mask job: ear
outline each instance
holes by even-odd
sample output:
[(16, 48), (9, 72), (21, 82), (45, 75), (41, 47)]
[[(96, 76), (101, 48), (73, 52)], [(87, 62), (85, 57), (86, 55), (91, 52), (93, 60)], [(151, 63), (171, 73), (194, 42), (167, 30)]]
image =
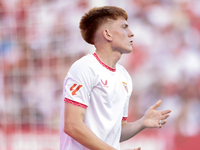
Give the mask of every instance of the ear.
[(106, 40), (111, 41), (112, 41), (112, 34), (108, 31), (110, 30), (106, 29), (102, 31), (103, 36)]

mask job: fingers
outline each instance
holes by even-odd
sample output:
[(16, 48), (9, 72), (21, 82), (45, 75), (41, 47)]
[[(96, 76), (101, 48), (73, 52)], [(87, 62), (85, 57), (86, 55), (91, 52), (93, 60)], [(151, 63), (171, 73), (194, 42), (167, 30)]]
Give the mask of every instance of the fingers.
[(159, 100), (151, 107), (154, 109), (158, 108), (161, 104), (162, 102), (163, 101)]
[(165, 120), (166, 119), (171, 115), (167, 114), (166, 115), (162, 115), (161, 118), (161, 120)]
[(160, 128), (168, 121), (166, 120), (160, 120), (158, 124), (158, 127)]
[(167, 114), (171, 112), (171, 110), (163, 110), (165, 111), (161, 111), (162, 116), (163, 115)]
[(160, 120), (159, 122), (159, 126), (160, 124), (161, 126), (165, 124), (167, 121), (168, 120)]
[(168, 114), (164, 114), (166, 115), (162, 115), (160, 119), (161, 119), (158, 124), (159, 126), (160, 129), (166, 122), (167, 124), (167, 120), (166, 119), (171, 115)]

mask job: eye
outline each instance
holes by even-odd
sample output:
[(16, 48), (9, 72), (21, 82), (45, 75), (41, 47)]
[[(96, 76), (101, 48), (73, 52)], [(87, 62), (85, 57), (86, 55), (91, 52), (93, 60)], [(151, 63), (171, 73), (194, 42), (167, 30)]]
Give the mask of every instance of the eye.
[(128, 25), (126, 23), (123, 27), (124, 29), (128, 28)]

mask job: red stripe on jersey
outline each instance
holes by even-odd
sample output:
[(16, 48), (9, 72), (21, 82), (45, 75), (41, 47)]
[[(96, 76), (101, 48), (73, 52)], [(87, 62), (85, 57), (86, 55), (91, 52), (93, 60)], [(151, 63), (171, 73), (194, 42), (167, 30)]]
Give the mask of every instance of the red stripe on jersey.
[(109, 70), (113, 72), (117, 71), (116, 70), (116, 69), (110, 67), (101, 61), (97, 54), (95, 53), (93, 54), (95, 58), (99, 61), (99, 63)]
[(122, 120), (123, 121), (127, 121), (127, 117), (123, 117)]
[(65, 98), (64, 101), (77, 106), (81, 107), (85, 109), (87, 108), (87, 105), (85, 105), (81, 103), (71, 100), (67, 98)]

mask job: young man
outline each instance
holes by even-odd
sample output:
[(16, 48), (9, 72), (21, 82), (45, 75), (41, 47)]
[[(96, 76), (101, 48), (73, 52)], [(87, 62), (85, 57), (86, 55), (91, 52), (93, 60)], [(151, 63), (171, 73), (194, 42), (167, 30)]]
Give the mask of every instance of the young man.
[(93, 8), (83, 16), (80, 22), (80, 27), (82, 36), (85, 41), (95, 46), (96, 50), (95, 54), (89, 54), (78, 60), (72, 65), (64, 81), (62, 118), (61, 125), (60, 146), (60, 150), (120, 150), (120, 142), (129, 139), (145, 128), (159, 128), (166, 123), (166, 118), (169, 117), (170, 110), (160, 111), (155, 110), (161, 103), (161, 99), (153, 106), (148, 109), (143, 117), (137, 121), (132, 123), (127, 123), (129, 98), (130, 98), (132, 91), (132, 83), (131, 78), (125, 69), (117, 63), (122, 54), (129, 53), (132, 51), (133, 35), (129, 28), (127, 21), (128, 15), (123, 9), (112, 6), (105, 6), (103, 7)]

